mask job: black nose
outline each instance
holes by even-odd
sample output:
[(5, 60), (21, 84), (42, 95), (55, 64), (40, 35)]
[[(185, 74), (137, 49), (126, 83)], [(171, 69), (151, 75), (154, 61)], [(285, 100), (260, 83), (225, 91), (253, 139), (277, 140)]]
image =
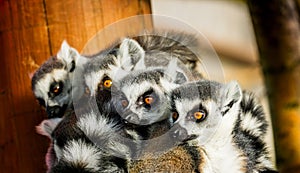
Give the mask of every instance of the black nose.
[(57, 117), (59, 118), (63, 116), (62, 109), (62, 107), (58, 106), (50, 106), (52, 107), (47, 107), (46, 111), (48, 116), (48, 118), (57, 118)]
[(173, 126), (171, 130), (172, 131), (171, 134), (172, 137), (177, 140), (182, 141), (186, 140), (188, 138), (188, 134), (186, 129), (183, 128), (179, 125), (177, 124)]

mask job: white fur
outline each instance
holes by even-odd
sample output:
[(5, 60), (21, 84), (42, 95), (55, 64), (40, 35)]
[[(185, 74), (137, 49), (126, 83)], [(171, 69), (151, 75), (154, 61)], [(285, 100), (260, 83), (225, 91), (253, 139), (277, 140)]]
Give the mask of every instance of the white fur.
[(176, 79), (176, 77), (177, 73), (176, 73), (178, 68), (177, 65), (177, 59), (173, 58), (172, 61), (171, 59), (165, 71), (165, 74), (170, 77), (171, 77), (172, 81), (171, 82), (175, 81)]
[(184, 123), (184, 119), (189, 111), (196, 106), (201, 102), (201, 101), (200, 97), (199, 99), (189, 100), (191, 99), (176, 100), (175, 103), (176, 109), (179, 114), (179, 116), (176, 122), (182, 123), (183, 121)]
[(145, 64), (145, 60), (144, 56), (139, 59), (139, 60), (134, 66), (133, 70), (142, 70), (147, 68)]
[[(35, 86), (35, 90), (34, 92), (36, 97), (42, 98), (45, 102), (46, 106), (61, 106), (65, 104), (71, 106), (73, 99), (77, 99), (81, 97), (84, 92), (83, 81), (82, 82), (83, 65), (90, 60), (88, 58), (84, 57), (79, 54), (77, 50), (69, 46), (67, 42), (63, 41), (61, 48), (57, 54), (57, 58), (64, 66), (59, 69), (54, 69), (47, 74), (45, 74), (43, 78), (37, 80)], [(51, 85), (54, 81), (63, 81), (64, 85), (64, 90), (70, 90), (72, 85), (72, 95), (66, 92), (63, 92), (64, 97), (60, 97), (59, 100), (55, 98), (51, 99), (47, 96)], [(74, 65), (72, 62), (75, 62), (75, 68), (74, 72), (68, 72)], [(73, 81), (73, 76), (77, 76), (75, 77)]]
[(222, 105), (226, 110), (226, 105), (227, 105), (233, 100), (237, 101), (235, 102), (240, 102), (242, 98), (242, 91), (239, 85), (236, 81), (231, 81), (231, 82), (225, 85), (225, 88), (224, 85), (222, 89), (221, 93), (222, 91), (222, 96), (220, 96), (224, 99), (222, 101), (223, 105)]
[(75, 100), (80, 99), (81, 97), (84, 93), (85, 92), (84, 79), (83, 74), (84, 76), (84, 70), (85, 64), (89, 62), (90, 60), (90, 58), (87, 58), (83, 56), (80, 56), (76, 58), (76, 66), (74, 72), (70, 74), (70, 80), (72, 83), (72, 99)]
[(101, 157), (101, 153), (102, 154), (99, 149), (92, 145), (86, 143), (80, 140), (77, 141), (73, 140), (69, 142), (68, 143), (64, 150), (63, 148), (62, 154), (64, 159), (69, 162), (75, 165), (86, 165), (85, 168), (90, 169), (94, 171), (100, 171), (98, 167), (98, 161)]
[[(123, 86), (121, 89), (126, 96), (129, 101), (128, 108), (138, 116), (140, 121), (144, 120), (148, 121), (143, 125), (147, 124), (151, 124), (158, 121), (163, 119), (167, 117), (162, 117), (161, 114), (157, 114), (155, 111), (150, 113), (150, 112), (146, 115), (142, 108), (138, 108), (136, 104), (136, 102), (140, 96), (150, 89), (151, 88), (152, 88), (159, 98), (159, 99), (161, 103), (156, 111), (162, 110), (160, 109), (162, 108), (166, 108), (167, 104), (167, 99), (164, 95), (163, 89), (159, 86), (148, 81), (145, 81), (141, 83), (130, 84)], [(137, 122), (132, 122), (135, 123), (139, 123)]]
[(100, 82), (100, 80), (102, 80), (106, 71), (96, 71), (98, 72), (93, 72), (85, 76), (85, 82), (87, 85), (90, 91), (90, 95), (93, 96), (95, 95), (98, 89), (98, 86)]
[(121, 68), (121, 64), (117, 61), (116, 60), (117, 64), (115, 65), (109, 65), (110, 70), (111, 69), (108, 73), (108, 74), (114, 82), (120, 81), (123, 78), (128, 74), (131, 72), (125, 70)]
[(203, 147), (207, 154), (207, 158), (209, 159), (209, 163), (214, 171), (215, 172), (225, 172), (240, 173), (244, 173), (244, 168), (245, 164), (244, 160), (247, 159), (240, 154), (242, 154), (237, 148), (232, 145), (232, 141), (229, 139), (224, 138), (222, 139), (227, 142), (222, 145), (223, 146), (210, 145), (211, 143)]
[(125, 38), (122, 42), (120, 46), (119, 55), (118, 59), (119, 58), (120, 59), (122, 66), (122, 68), (128, 71), (132, 71), (135, 65), (136, 64), (132, 64), (131, 60), (132, 56), (134, 56), (138, 57), (142, 59), (144, 59), (145, 53), (143, 49), (139, 44), (138, 42), (132, 39)]
[(82, 116), (77, 123), (78, 127), (84, 132), (87, 137), (95, 139), (103, 139), (107, 140), (105, 145), (106, 145), (108, 150), (105, 150), (108, 152), (109, 149), (110, 153), (110, 154), (115, 155), (121, 157), (129, 157), (130, 154), (128, 146), (119, 142), (120, 135), (118, 134), (119, 128), (115, 123), (110, 122), (105, 118), (101, 115), (97, 115), (93, 112)]
[(156, 90), (160, 91), (160, 87), (159, 89), (156, 85), (154, 85), (149, 81), (144, 81), (141, 83), (135, 83), (129, 84), (129, 83), (123, 86), (122, 86), (121, 90), (126, 96), (129, 101), (129, 107), (131, 104), (135, 104), (137, 98), (147, 91), (152, 87), (156, 92)]
[(259, 168), (266, 168), (266, 167), (270, 169), (274, 169), (274, 165), (273, 164), (268, 157), (267, 159), (265, 155), (263, 155), (257, 159), (260, 164), (256, 167)]
[(61, 48), (57, 54), (57, 58), (61, 60), (62, 60), (62, 63), (63, 61), (65, 65), (68, 69), (68, 71), (71, 69), (72, 65), (72, 61), (77, 62), (77, 58), (80, 57), (80, 56), (77, 50), (69, 46), (69, 45), (66, 41), (65, 39), (62, 43)]
[(241, 121), (241, 126), (244, 130), (248, 130), (254, 135), (258, 137), (259, 137), (264, 134), (263, 133), (259, 128), (260, 127), (263, 125), (263, 122), (260, 121), (255, 117), (250, 113), (252, 112), (249, 112), (245, 114), (243, 118), (243, 121)]
[(162, 86), (166, 92), (166, 93), (170, 93), (171, 91), (179, 86), (179, 84), (174, 83), (168, 79), (164, 78), (162, 78), (161, 77), (160, 82)]
[[(219, 126), (216, 131), (210, 139), (205, 143), (201, 146), (206, 152), (211, 164), (213, 168), (216, 172), (221, 172), (225, 171), (227, 172), (242, 173), (245, 165), (245, 159), (246, 159), (235, 145), (233, 141), (233, 137), (231, 133), (233, 130), (234, 124), (237, 118), (238, 104), (235, 104), (229, 112), (227, 113), (219, 124)], [(199, 137), (198, 139), (198, 143), (203, 143)]]
[[(179, 118), (176, 122), (187, 131), (188, 135), (192, 135), (193, 134), (198, 135), (198, 138), (188, 142), (191, 145), (195, 145), (203, 148), (204, 152), (207, 156), (206, 162), (211, 165), (212, 172), (229, 172), (240, 173), (244, 172), (245, 161), (245, 157), (235, 144), (233, 140), (232, 132), (235, 124), (238, 118), (241, 98), (241, 92), (239, 86), (235, 83), (229, 83), (222, 88), (220, 93), (219, 102), (217, 103), (213, 100), (203, 100), (199, 95), (199, 99), (193, 100), (186, 98), (182, 100), (176, 100), (175, 103), (176, 108), (179, 114)], [(200, 102), (207, 112), (207, 116), (205, 120), (201, 122), (197, 123), (191, 120), (186, 119), (187, 113), (195, 107), (199, 105)], [(225, 110), (228, 109), (227, 105), (233, 100), (237, 100), (230, 109), (229, 109), (225, 115), (222, 115), (221, 110)]]
[(78, 122), (77, 123), (79, 128), (89, 137), (99, 136), (110, 135), (116, 132), (117, 129), (115, 124), (110, 122), (108, 122), (108, 120), (101, 115), (98, 115), (93, 112), (87, 114), (80, 118)]
[(55, 81), (63, 81), (67, 80), (68, 77), (69, 79), (68, 72), (64, 69), (55, 69), (50, 73), (46, 74), (43, 78), (37, 81), (36, 85), (36, 89), (34, 92), (37, 98), (38, 97), (43, 98), (45, 101), (46, 106), (48, 106), (48, 94), (50, 87), (51, 83)]

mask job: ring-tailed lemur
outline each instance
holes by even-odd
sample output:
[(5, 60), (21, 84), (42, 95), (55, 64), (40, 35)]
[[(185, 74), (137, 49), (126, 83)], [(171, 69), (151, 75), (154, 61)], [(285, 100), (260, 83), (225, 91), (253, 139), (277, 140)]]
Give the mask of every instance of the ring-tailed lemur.
[[(178, 61), (178, 66), (177, 70), (188, 76), (189, 80), (194, 79), (194, 76), (190, 75), (188, 68), (196, 73), (195, 65), (199, 59), (186, 48), (187, 41), (183, 39), (187, 35), (182, 35), (175, 40), (172, 40), (175, 34), (166, 34), (165, 37), (161, 36), (147, 35), (140, 36), (138, 40), (143, 44), (141, 44), (135, 40), (127, 38), (123, 39), (119, 46), (108, 49), (92, 56), (91, 60), (84, 66), (85, 70), (84, 75), (85, 83), (90, 91), (91, 97), (95, 97), (99, 110), (102, 114), (104, 110), (108, 110), (109, 113), (113, 111), (113, 106), (105, 107), (101, 104), (111, 99), (111, 87), (113, 83), (117, 82), (124, 76), (129, 73), (145, 68), (152, 68), (158, 64), (162, 67), (164, 65), (169, 63), (171, 59), (185, 59), (186, 66), (179, 60)], [(153, 45), (156, 43), (161, 45), (160, 49), (159, 49)], [(183, 46), (177, 42), (179, 41), (185, 41)], [(112, 81), (112, 76), (118, 76), (113, 79)], [(179, 52), (175, 52), (177, 48)], [(194, 64), (193, 69), (191, 66)]]
[[(96, 57), (100, 54), (89, 56), (80, 56), (76, 50), (70, 46), (64, 41), (58, 54), (45, 62), (35, 73), (32, 79), (32, 89), (36, 97), (39, 101), (46, 109), (49, 117), (61, 117), (66, 109), (71, 107), (73, 99), (71, 95), (80, 97), (84, 91), (82, 89), (81, 80), (82, 66), (90, 59), (96, 56)], [(173, 56), (180, 59), (192, 72), (192, 74), (196, 74), (200, 76), (196, 66), (200, 63), (198, 58), (188, 49), (191, 47), (196, 47), (197, 43), (192, 35), (176, 32), (166, 32), (166, 31), (159, 34), (154, 32), (152, 33), (146, 33), (135, 38), (140, 42), (139, 46), (131, 46), (131, 44), (136, 45), (132, 39), (125, 39), (123, 44), (119, 47), (115, 47), (121, 53), (117, 56), (127, 57), (121, 61), (126, 70), (131, 69), (132, 71), (132, 66), (145, 54), (145, 58), (146, 66), (166, 65), (171, 58)], [(141, 51), (135, 49), (139, 47)], [(74, 75), (74, 69), (77, 74)], [(99, 52), (107, 52), (105, 50)], [(71, 81), (74, 77), (75, 81)]]
[[(157, 67), (163, 67), (168, 65), (171, 59), (178, 59), (179, 67), (187, 73), (184, 74), (190, 78), (198, 78), (202, 76), (196, 67), (200, 64), (200, 59), (188, 48), (193, 48), (198, 46), (198, 44), (193, 36), (185, 33), (165, 31), (163, 32), (157, 32), (145, 33), (132, 39), (126, 38), (122, 40), (119, 46), (113, 47), (91, 56), (94, 60), (88, 63), (84, 68), (86, 69), (85, 76), (85, 81), (92, 93), (95, 93), (98, 87), (98, 81), (109, 74), (110, 69), (109, 69), (108, 65), (113, 65), (126, 71), (133, 71), (136, 67), (140, 68)], [(105, 57), (105, 54), (109, 56), (107, 60), (98, 57)], [(190, 75), (198, 73), (198, 75), (192, 76)], [(189, 75), (188, 70), (192, 71)]]
[[(123, 44), (123, 48), (121, 43), (120, 48), (117, 48), (117, 57), (118, 59), (118, 56), (127, 58), (127, 60), (126, 61), (122, 60), (120, 64), (123, 64), (123, 67), (122, 68), (126, 70), (132, 70), (134, 67), (135, 66), (140, 66), (138, 65), (142, 63), (134, 64), (133, 65), (133, 66), (125, 66), (123, 63), (126, 62), (131, 61), (129, 62), (135, 63), (132, 61), (134, 56), (136, 56), (140, 58), (144, 58), (138, 53), (144, 53), (144, 51), (140, 49), (136, 52), (136, 45), (140, 45), (135, 43), (137, 42), (130, 39), (126, 39), (123, 41), (127, 44)], [(95, 78), (90, 78), (93, 80), (91, 81), (96, 80), (96, 81), (100, 79), (100, 82), (108, 84), (110, 86), (112, 81), (110, 80), (103, 80), (104, 78), (100, 76), (96, 75)], [(164, 40), (167, 40), (163, 37), (159, 37), (156, 41), (161, 41), (161, 44), (165, 44)], [(166, 44), (165, 46), (166, 46), (165, 50), (169, 50), (170, 48), (170, 44)], [(110, 55), (115, 55), (116, 53), (114, 49), (112, 52), (108, 53)], [(98, 85), (95, 85), (97, 86), (91, 89), (96, 89), (96, 92), (93, 93), (99, 92), (98, 91)], [(87, 68), (88, 69), (92, 69), (92, 71), (96, 69), (94, 68), (88, 68), (90, 66), (86, 66)], [(87, 82), (88, 85), (93, 85), (93, 82)], [(193, 61), (190, 62), (192, 63), (187, 63), (189, 66), (195, 62)], [(104, 66), (101, 62), (100, 65), (104, 67), (106, 66), (104, 62)], [(172, 58), (172, 53), (167, 56)], [(147, 49), (148, 52), (151, 49)], [(155, 55), (153, 52), (151, 55)], [(85, 77), (89, 75), (85, 74)], [(157, 63), (159, 59), (158, 58), (156, 63)], [(93, 57), (96, 59), (93, 55), (92, 57)], [(102, 91), (101, 94), (103, 94)], [(103, 106), (102, 103), (101, 106)]]
[(82, 68), (83, 64), (89, 60), (80, 56), (76, 49), (70, 47), (66, 41), (63, 41), (60, 49), (56, 56), (50, 58), (40, 66), (34, 74), (31, 81), (33, 93), (41, 105), (46, 108), (48, 118), (62, 117), (66, 110), (72, 107), (72, 100), (76, 98), (72, 98), (72, 90), (79, 98), (83, 92), (81, 85), (82, 79), (76, 77), (82, 72)]
[[(169, 114), (165, 109), (169, 107), (165, 103), (167, 104), (166, 90), (171, 90), (170, 88), (177, 83), (183, 83), (188, 79), (180, 72), (183, 70), (177, 67), (177, 60), (175, 59), (169, 63), (168, 68), (155, 68), (150, 66), (145, 69), (140, 69), (145, 67), (143, 59), (145, 55), (143, 50), (137, 42), (131, 39), (124, 39), (119, 48), (115, 53), (100, 54), (106, 58), (93, 58), (87, 65), (85, 76), (85, 82), (89, 89), (92, 97), (94, 95), (100, 112), (106, 115), (109, 114), (120, 120), (120, 114), (128, 122), (125, 126), (130, 137), (147, 139), (151, 135), (151, 131), (161, 130), (161, 132), (157, 132), (157, 134), (162, 134), (170, 128), (169, 122), (166, 128), (163, 124), (164, 124)], [(136, 97), (143, 94), (150, 94), (148, 99), (152, 99), (152, 109), (144, 112), (146, 116), (136, 122), (132, 118), (133, 114), (126, 116), (123, 107), (126, 96), (134, 102), (138, 98), (133, 98), (128, 94), (132, 94)], [(141, 58), (133, 64), (128, 64), (134, 56)], [(111, 94), (114, 98), (113, 105), (107, 104), (108, 108), (102, 103), (109, 102), (110, 104)], [(156, 96), (157, 101), (149, 97), (153, 94), (153, 98)], [(152, 85), (153, 92), (151, 94), (150, 91)], [(146, 85), (139, 85), (143, 82)], [(110, 110), (107, 112), (103, 112), (106, 110)], [(155, 126), (152, 124), (157, 123)], [(141, 116), (144, 113), (140, 113)], [(141, 134), (135, 134), (137, 132)], [(126, 111), (127, 113), (131, 111)], [(162, 84), (155, 83), (157, 82)]]
[(169, 63), (168, 67), (164, 68), (156, 68), (138, 69), (129, 73), (120, 79), (119, 80), (119, 75), (112, 77), (116, 82), (116, 90), (111, 93), (116, 94), (113, 92), (121, 92), (121, 94), (116, 96), (121, 98), (115, 98), (116, 103), (115, 104), (117, 110), (122, 116), (125, 119), (129, 122), (139, 125), (148, 125), (169, 118), (168, 108), (170, 108), (167, 95), (169, 91), (181, 84), (187, 81), (186, 76), (178, 71), (177, 62), (176, 58)]
[(137, 159), (145, 153), (154, 151), (157, 152), (162, 152), (174, 146), (172, 142), (168, 144), (162, 143), (164, 145), (160, 148), (154, 148), (148, 147), (150, 142), (151, 143), (155, 141), (159, 143), (159, 139), (171, 128), (172, 120), (169, 116), (170, 114), (170, 106), (168, 96), (169, 91), (178, 86), (178, 85), (187, 81), (186, 76), (180, 72), (180, 68), (177, 67), (177, 60), (175, 59), (170, 61), (168, 67), (162, 68), (135, 69), (120, 79), (118, 77), (113, 77), (113, 80), (116, 81), (114, 86), (112, 89), (112, 100), (117, 112), (124, 120), (124, 132), (128, 138), (132, 139), (137, 145), (131, 148), (132, 159)]
[[(81, 117), (76, 116), (73, 112), (65, 116), (63, 120), (57, 125), (55, 124), (54, 119), (48, 119), (43, 121), (38, 128), (39, 128), (39, 132), (49, 137), (53, 141), (49, 149), (52, 153), (48, 153), (46, 158), (48, 169), (47, 173), (76, 172), (96, 173), (101, 172), (106, 173), (114, 172), (121, 173), (126, 172), (126, 160), (123, 158), (127, 158), (126, 153), (129, 152), (127, 147), (119, 142), (117, 135), (121, 128), (119, 124), (112, 122), (104, 116), (98, 115), (92, 111), (85, 114)], [(52, 123), (56, 127), (53, 129)]]
[(260, 105), (256, 105), (253, 96), (248, 94), (243, 94), (237, 82), (232, 82), (228, 84), (221, 84), (213, 81), (201, 80), (202, 81), (188, 83), (183, 85), (172, 91), (171, 98), (174, 113), (178, 113), (179, 116), (173, 127), (174, 133), (174, 137), (179, 139), (192, 146), (198, 146), (202, 148), (205, 154), (209, 159), (204, 162), (210, 164), (213, 172), (245, 172), (243, 173), (273, 171), (274, 168), (270, 160), (266, 144), (261, 137), (265, 134), (267, 125), (265, 118)]
[[(51, 142), (50, 146), (46, 155), (46, 163), (49, 169), (53, 167), (57, 164), (57, 159), (61, 154), (60, 150), (55, 151), (54, 148), (64, 148), (65, 142), (58, 142), (58, 144), (54, 145), (54, 141), (70, 141), (74, 134), (78, 136), (84, 136), (81, 131), (76, 125), (77, 117), (83, 116), (89, 109), (93, 111), (93, 107), (98, 105), (89, 105), (92, 103), (87, 99), (85, 94), (83, 97), (75, 101), (76, 106), (81, 111), (76, 110), (80, 115), (75, 116), (75, 110), (71, 110), (72, 114), (70, 116), (70, 112), (64, 112), (64, 119), (56, 118), (45, 120), (40, 124), (38, 129), (38, 133), (48, 136), (50, 138)], [(91, 95), (97, 94), (97, 101), (100, 109), (98, 113), (100, 112), (103, 113), (104, 117), (110, 118), (107, 114), (112, 115), (114, 111), (113, 106), (110, 102), (110, 87), (112, 82), (108, 76), (109, 75), (108, 71), (109, 71), (108, 65), (112, 65), (115, 64), (115, 50), (105, 50), (96, 55), (89, 57), (91, 62), (85, 65), (84, 73), (85, 81), (88, 85)], [(65, 77), (65, 81), (63, 81), (67, 83), (71, 83), (70, 78)], [(63, 120), (62, 121), (56, 129), (56, 127), (59, 121)], [(51, 76), (51, 72), (46, 74), (52, 77), (57, 77), (55, 76)], [(45, 68), (45, 64), (49, 65), (46, 63), (39, 69)], [(95, 82), (97, 83), (94, 89), (93, 87)], [(54, 64), (53, 62), (48, 64)], [(51, 132), (54, 131), (54, 134)]]

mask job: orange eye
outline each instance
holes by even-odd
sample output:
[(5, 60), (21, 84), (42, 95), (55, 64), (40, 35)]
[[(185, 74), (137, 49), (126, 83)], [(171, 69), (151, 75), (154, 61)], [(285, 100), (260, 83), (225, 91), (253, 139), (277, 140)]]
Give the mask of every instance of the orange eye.
[(176, 112), (172, 112), (172, 118), (174, 121), (175, 122), (178, 118), (178, 113)]
[(148, 96), (144, 98), (144, 102), (149, 105), (153, 103), (154, 99), (152, 98), (154, 97)]
[(55, 81), (55, 83), (51, 85), (50, 90), (51, 93), (55, 96), (59, 95), (62, 91), (63, 87), (63, 86), (62, 82), (58, 82), (57, 84)]
[(205, 119), (206, 115), (204, 111), (198, 111), (200, 112), (195, 112), (193, 115), (196, 120), (201, 121)]
[(59, 86), (55, 86), (57, 87), (53, 88), (53, 93), (57, 94), (60, 90), (60, 87)]
[(103, 86), (107, 88), (110, 88), (112, 84), (112, 81), (109, 79), (108, 79), (103, 82)]

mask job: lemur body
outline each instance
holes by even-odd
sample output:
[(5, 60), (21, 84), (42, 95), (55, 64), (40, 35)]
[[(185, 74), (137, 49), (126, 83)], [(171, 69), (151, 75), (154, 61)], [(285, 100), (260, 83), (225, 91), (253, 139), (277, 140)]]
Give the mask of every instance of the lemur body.
[[(178, 113), (179, 117), (174, 126), (174, 137), (182, 140), (191, 146), (198, 146), (203, 148), (205, 154), (209, 160), (205, 161), (211, 165), (213, 172), (244, 172), (242, 173), (273, 171), (274, 168), (270, 160), (266, 144), (262, 138), (266, 132), (267, 123), (260, 105), (255, 104), (253, 96), (246, 93), (243, 94), (239, 86), (235, 81), (225, 85), (212, 81), (202, 80), (201, 81), (188, 83), (175, 89), (172, 93), (172, 99), (173, 111)], [(255, 127), (250, 125), (255, 123)]]

